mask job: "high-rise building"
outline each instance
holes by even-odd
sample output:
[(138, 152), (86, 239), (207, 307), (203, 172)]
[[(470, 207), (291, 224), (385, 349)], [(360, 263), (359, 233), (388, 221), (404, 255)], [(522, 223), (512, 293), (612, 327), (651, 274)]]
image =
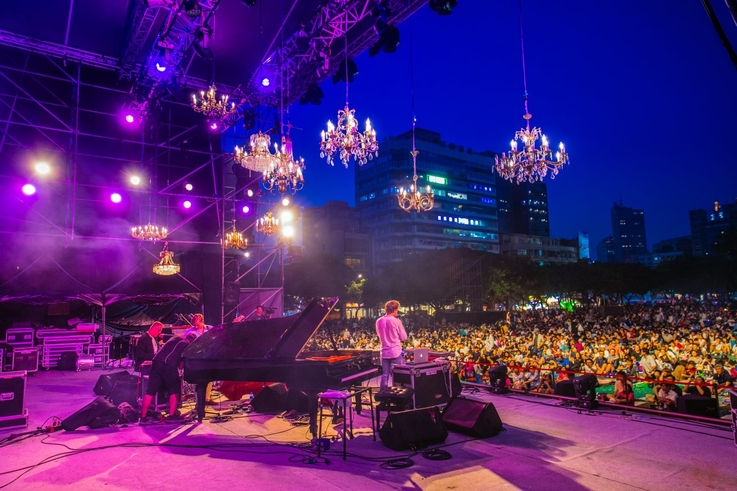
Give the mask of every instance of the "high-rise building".
[(465, 247), (499, 253), (498, 225), (495, 174), (493, 174), (494, 154), (490, 152), (479, 153), (452, 143), (446, 144), (439, 133), (417, 128), (416, 134), (418, 185), (421, 189), (431, 185), (435, 195), (435, 207), (429, 212), (405, 212), (399, 207), (397, 197), (400, 187), (408, 188), (412, 181), (413, 166), (410, 151), (412, 147), (412, 133), (408, 132), (382, 141), (379, 157), (356, 169), (356, 203), (362, 226), (372, 231), (374, 265), (375, 269), (382, 269), (408, 255), (426, 250), (453, 247)]
[(694, 256), (700, 256), (712, 254), (717, 240), (722, 233), (730, 229), (737, 228), (737, 199), (735, 202), (724, 205), (720, 205), (716, 200), (711, 210), (698, 209), (689, 211), (689, 217), (691, 232), (691, 237)]
[(549, 264), (574, 263), (578, 261), (579, 249), (577, 240), (569, 240), (530, 235), (500, 233), (501, 239), (500, 247), (502, 255), (522, 256), (540, 265)]
[(647, 247), (645, 225), (644, 211), (623, 206), (621, 202), (618, 205), (615, 201), (611, 209), (612, 235), (614, 242), (614, 262), (632, 262), (635, 255), (647, 254)]
[(615, 258), (614, 239), (611, 235), (601, 240), (597, 245), (597, 261), (604, 263), (611, 263), (615, 262)]
[(497, 182), (497, 190), (499, 225), (499, 231), (503, 233), (550, 237), (550, 229), (548, 208), (547, 185), (541, 181), (531, 183), (525, 182), (518, 184), (501, 179)]

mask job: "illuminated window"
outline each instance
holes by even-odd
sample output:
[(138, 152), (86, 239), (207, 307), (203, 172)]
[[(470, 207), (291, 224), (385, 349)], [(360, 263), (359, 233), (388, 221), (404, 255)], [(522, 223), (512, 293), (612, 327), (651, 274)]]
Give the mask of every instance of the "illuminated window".
[(437, 184), (446, 185), (449, 183), (448, 182), (447, 178), (431, 175), (427, 175), (427, 181), (433, 183)]

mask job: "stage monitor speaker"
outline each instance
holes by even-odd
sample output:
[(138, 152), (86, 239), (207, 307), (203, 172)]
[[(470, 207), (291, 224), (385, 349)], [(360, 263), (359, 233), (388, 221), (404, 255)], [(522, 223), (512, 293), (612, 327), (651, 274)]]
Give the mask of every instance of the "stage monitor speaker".
[(717, 399), (714, 398), (688, 394), (677, 398), (676, 402), (677, 406), (677, 412), (685, 414), (707, 417), (719, 418), (719, 411)]
[(77, 365), (78, 355), (75, 351), (62, 352), (57, 363), (57, 369), (65, 371), (77, 371)]
[(484, 438), (495, 436), (503, 429), (503, 424), (493, 404), (459, 397), (455, 397), (445, 408), (441, 417), (449, 430), (477, 437)]
[(575, 398), (576, 396), (574, 384), (571, 380), (564, 380), (556, 383), (555, 388), (555, 395), (570, 397)]
[(298, 412), (303, 414), (308, 413), (309, 407), (309, 403), (308, 396), (304, 392), (293, 389), (289, 389), (284, 409), (289, 411), (290, 410), (294, 410)]
[(286, 385), (282, 383), (273, 383), (264, 387), (254, 398), (251, 402), (251, 405), (254, 411), (262, 413), (276, 413), (284, 410), (288, 395), (288, 391)]
[(129, 375), (129, 377), (124, 377), (117, 380), (114, 385), (112, 391), (108, 396), (111, 401), (117, 406), (124, 402), (128, 403), (134, 407), (138, 407), (138, 385), (139, 381), (137, 376)]
[(101, 428), (109, 426), (116, 423), (120, 417), (120, 412), (117, 407), (108, 401), (103, 397), (97, 397), (94, 401), (63, 420), (61, 425), (64, 430), (68, 431), (72, 431), (82, 426), (87, 426), (92, 429)]
[(93, 390), (95, 394), (101, 396), (105, 396), (110, 395), (117, 380), (123, 378), (129, 377), (131, 375), (126, 371), (119, 372), (101, 375), (98, 379), (95, 385)]
[(387, 447), (394, 450), (401, 450), (422, 448), (432, 445), (443, 443), (447, 438), (448, 432), (444, 424), (438, 407), (431, 407), (406, 411), (390, 412), (379, 433), (382, 443)]
[(240, 284), (236, 282), (234, 283), (229, 282), (225, 284), (224, 297), (224, 304), (235, 305), (239, 304), (240, 288)]

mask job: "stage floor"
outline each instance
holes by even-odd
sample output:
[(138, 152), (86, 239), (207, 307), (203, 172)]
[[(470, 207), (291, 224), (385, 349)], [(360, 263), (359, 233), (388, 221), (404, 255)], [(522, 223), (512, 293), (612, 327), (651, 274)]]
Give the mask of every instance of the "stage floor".
[[(49, 433), (0, 446), (0, 486), (9, 489), (72, 489), (79, 491), (150, 489), (254, 489), (283, 490), (308, 489), (357, 491), (390, 489), (465, 490), (652, 490), (737, 489), (737, 450), (730, 428), (672, 420), (657, 416), (631, 415), (608, 409), (589, 413), (559, 406), (559, 401), (526, 396), (479, 393), (467, 396), (494, 403), (506, 429), (496, 437), (478, 441), (452, 432), (443, 447), (453, 458), (436, 462), (410, 452), (395, 452), (372, 440), (370, 413), (365, 410), (355, 418), (356, 438), (348, 441), (348, 461), (341, 459), (342, 442), (334, 442), (327, 453), (328, 463), (316, 459), (316, 452), (310, 448), (307, 426), (294, 427), (278, 416), (253, 413), (235, 416), (230, 422), (176, 425), (166, 424)], [(26, 431), (41, 426), (49, 417), (67, 417), (95, 399), (92, 387), (101, 374), (111, 372), (98, 370), (89, 372), (44, 371), (28, 377), (26, 400), (30, 423)], [(410, 455), (415, 465), (398, 471), (382, 468), (384, 461)], [(25, 430), (0, 430), (0, 440)], [(230, 403), (208, 409), (224, 411)]]

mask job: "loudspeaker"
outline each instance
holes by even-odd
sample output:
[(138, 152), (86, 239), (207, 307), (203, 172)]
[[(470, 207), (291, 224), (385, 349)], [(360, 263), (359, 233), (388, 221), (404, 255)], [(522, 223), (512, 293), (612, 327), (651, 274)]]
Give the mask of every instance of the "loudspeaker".
[(225, 283), (224, 298), (224, 303), (227, 304), (236, 305), (239, 303), (240, 287), (240, 283)]
[(503, 424), (493, 404), (457, 397), (450, 401), (443, 412), (442, 417), (444, 422), (449, 430), (477, 437), (484, 438), (495, 436), (503, 429)]
[(102, 397), (97, 397), (94, 401), (62, 421), (61, 427), (67, 431), (72, 431), (82, 426), (87, 426), (92, 429), (101, 428), (109, 426), (116, 423), (120, 417), (120, 412), (117, 407)]
[(688, 394), (677, 398), (676, 402), (677, 406), (677, 412), (685, 414), (716, 418), (719, 418), (719, 411), (717, 399), (714, 398)]
[(380, 431), (380, 437), (383, 444), (387, 447), (394, 450), (400, 450), (422, 448), (432, 445), (442, 443), (447, 439), (448, 432), (443, 422), (439, 409), (435, 407), (417, 409), (390, 413)]
[(288, 392), (286, 385), (282, 383), (273, 383), (264, 387), (254, 398), (251, 402), (251, 405), (256, 412), (267, 413), (275, 413), (283, 411), (287, 400)]
[(110, 395), (113, 389), (114, 385), (117, 380), (123, 378), (131, 376), (127, 371), (118, 372), (109, 374), (101, 375), (95, 385), (93, 390), (96, 395), (103, 396)]
[(108, 396), (111, 401), (117, 406), (125, 401), (134, 407), (138, 407), (137, 395), (138, 383), (139, 382), (138, 377), (129, 374), (128, 377), (123, 377), (115, 381), (115, 383), (111, 392)]
[(59, 370), (72, 371), (77, 370), (77, 362), (78, 356), (76, 352), (62, 352), (57, 363), (57, 367)]
[(309, 403), (308, 396), (304, 392), (293, 389), (289, 389), (284, 409), (289, 411), (290, 410), (294, 410), (300, 413), (307, 413), (309, 409)]
[(555, 395), (570, 397), (574, 398), (576, 397), (575, 388), (571, 380), (564, 380), (556, 383), (555, 390)]

